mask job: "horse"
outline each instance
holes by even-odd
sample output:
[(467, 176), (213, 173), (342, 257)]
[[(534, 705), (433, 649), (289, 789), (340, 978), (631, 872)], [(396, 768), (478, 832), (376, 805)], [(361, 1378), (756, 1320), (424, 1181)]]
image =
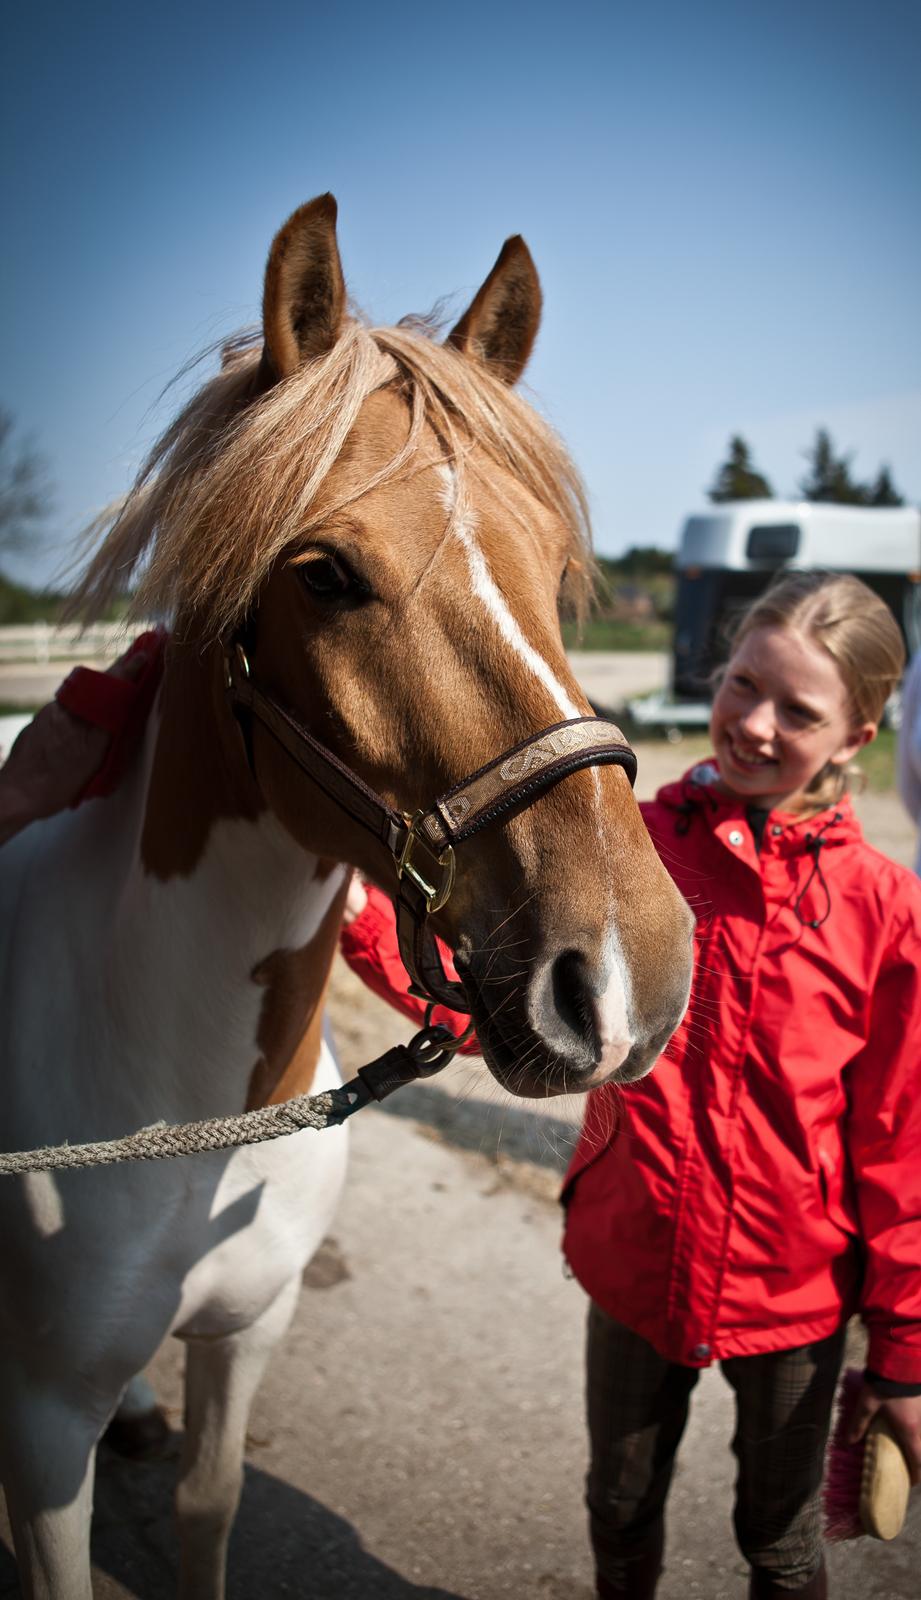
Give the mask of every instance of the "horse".
[[(222, 366), (180, 411), (109, 523), (74, 597), (88, 615), (136, 573), (135, 607), (171, 618), (163, 677), (135, 759), (116, 792), (28, 829), (2, 851), (2, 1132), (6, 1149), (114, 1137), (148, 1123), (227, 1115), (339, 1082), (322, 1006), (352, 869), (394, 894), (402, 867), (322, 782), (296, 762), (264, 717), (246, 714), (229, 688), (234, 660), (364, 787), (408, 819), (512, 751), (518, 798), (457, 846), (456, 886), (444, 904), (414, 860), (432, 927), (448, 946), (490, 1071), (514, 1095), (546, 1095), (632, 1079), (649, 1070), (682, 1015), (689, 994), (691, 917), (645, 833), (624, 762), (578, 764), (527, 802), (536, 733), (592, 719), (562, 648), (558, 605), (591, 582), (591, 559), (583, 489), (561, 442), (515, 390), (537, 334), (542, 291), (527, 245), (514, 236), (447, 338), (419, 319), (374, 329), (348, 307), (331, 195), (300, 207), (273, 239), (265, 272), (261, 330), (227, 345)], [(89, 1524), (96, 1443), (112, 1418), (143, 1417), (152, 1402), (138, 1375), (170, 1332), (187, 1345), (185, 1425), (178, 1484), (179, 1594), (187, 1600), (221, 1600), (251, 1398), (294, 1309), (302, 1271), (329, 1227), (346, 1168), (344, 1127), (173, 1161), (1, 1179), (0, 1462), (24, 1593), (39, 1600), (90, 1600)], [(429, 872), (439, 872), (451, 847), (437, 847)]]

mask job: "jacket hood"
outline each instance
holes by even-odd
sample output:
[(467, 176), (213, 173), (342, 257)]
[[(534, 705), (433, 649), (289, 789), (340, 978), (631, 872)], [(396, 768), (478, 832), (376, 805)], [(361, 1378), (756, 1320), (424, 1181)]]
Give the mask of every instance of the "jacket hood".
[[(710, 758), (691, 767), (679, 780), (665, 785), (657, 791), (656, 802), (674, 815), (678, 833), (689, 831), (693, 817), (698, 817), (710, 830), (732, 817), (746, 818), (751, 804), (736, 796), (725, 793), (718, 787), (719, 771), (716, 759)], [(809, 851), (816, 838), (820, 836), (822, 847), (841, 845), (862, 838), (862, 832), (849, 796), (845, 795), (836, 803), (808, 816), (770, 809), (765, 833), (777, 854), (799, 854)]]
[[(761, 859), (805, 857), (809, 864), (796, 893), (794, 910), (802, 925), (818, 929), (833, 913), (832, 889), (822, 867), (835, 847), (860, 841), (863, 836), (848, 795), (836, 803), (808, 816), (769, 810), (756, 847)], [(737, 818), (749, 825), (750, 802), (720, 791), (718, 764), (711, 758), (692, 767), (680, 781), (664, 786), (657, 794), (657, 804), (667, 816), (672, 815), (675, 835), (686, 836), (696, 824), (704, 826), (711, 834), (726, 837), (726, 824)], [(740, 842), (729, 829), (729, 842)]]

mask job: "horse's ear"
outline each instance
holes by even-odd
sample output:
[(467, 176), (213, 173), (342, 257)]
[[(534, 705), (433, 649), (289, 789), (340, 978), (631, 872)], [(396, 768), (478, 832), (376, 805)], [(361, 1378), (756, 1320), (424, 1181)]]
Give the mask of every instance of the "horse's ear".
[(520, 236), (513, 236), (506, 241), (491, 272), (446, 341), (466, 354), (471, 354), (488, 364), (507, 384), (514, 384), (522, 374), (530, 355), (539, 326), (542, 298), (538, 275), (528, 248)]
[(327, 193), (298, 208), (283, 226), (271, 245), (266, 271), (263, 301), (263, 320), (266, 358), (277, 377), (286, 378), (306, 361), (327, 353), (338, 337), (345, 311), (346, 293), (336, 238), (337, 205), (333, 196)]

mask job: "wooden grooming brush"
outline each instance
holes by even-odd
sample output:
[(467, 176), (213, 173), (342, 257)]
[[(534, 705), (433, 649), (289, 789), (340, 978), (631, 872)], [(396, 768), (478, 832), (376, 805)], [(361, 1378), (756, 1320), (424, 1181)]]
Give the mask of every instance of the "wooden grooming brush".
[(823, 1501), (826, 1539), (839, 1542), (865, 1535), (883, 1540), (894, 1539), (903, 1528), (911, 1485), (910, 1472), (904, 1455), (885, 1417), (880, 1412), (873, 1418), (864, 1437), (854, 1444), (848, 1437), (863, 1376), (858, 1369), (847, 1369), (839, 1392), (836, 1422), (826, 1457)]

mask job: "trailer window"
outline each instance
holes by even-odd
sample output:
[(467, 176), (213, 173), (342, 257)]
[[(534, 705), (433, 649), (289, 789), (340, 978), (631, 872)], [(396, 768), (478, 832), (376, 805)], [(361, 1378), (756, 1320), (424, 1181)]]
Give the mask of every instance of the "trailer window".
[(749, 531), (746, 548), (746, 554), (749, 560), (780, 562), (792, 559), (798, 551), (800, 538), (800, 529), (797, 524), (786, 523), (754, 526)]

